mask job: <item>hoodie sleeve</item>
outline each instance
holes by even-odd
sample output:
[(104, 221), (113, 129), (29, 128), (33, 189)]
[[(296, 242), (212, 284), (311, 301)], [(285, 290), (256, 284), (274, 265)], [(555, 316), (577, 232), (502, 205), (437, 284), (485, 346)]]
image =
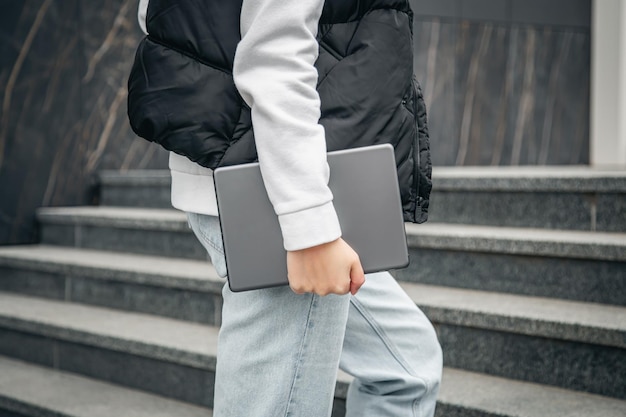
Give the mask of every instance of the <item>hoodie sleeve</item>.
[(148, 34), (146, 26), (146, 20), (148, 4), (149, 0), (140, 0), (139, 3), (138, 10), (138, 14), (137, 14), (139, 25), (141, 29), (146, 35)]
[(279, 219), (286, 250), (297, 250), (333, 241), (341, 236), (340, 225), (332, 202), (333, 196), (328, 184), (330, 173), (326, 158), (325, 132), (320, 123), (320, 99), (316, 89), (318, 74), (314, 64), (318, 56), (317, 29), (324, 2), (323, 0), (243, 0), (240, 26), (242, 37), (236, 52), (233, 72), (235, 85), (252, 112), (252, 122), (262, 175), (269, 198)]

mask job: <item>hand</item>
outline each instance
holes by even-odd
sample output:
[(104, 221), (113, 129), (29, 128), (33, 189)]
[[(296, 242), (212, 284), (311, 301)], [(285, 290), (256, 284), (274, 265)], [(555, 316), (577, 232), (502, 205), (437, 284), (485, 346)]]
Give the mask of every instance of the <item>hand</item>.
[(309, 292), (324, 296), (330, 294), (337, 294), (342, 295), (350, 292), (353, 296), (363, 284), (365, 280), (364, 273), (358, 255), (343, 239), (339, 238), (335, 241), (305, 249), (287, 252), (288, 281), (291, 288), (297, 295)]

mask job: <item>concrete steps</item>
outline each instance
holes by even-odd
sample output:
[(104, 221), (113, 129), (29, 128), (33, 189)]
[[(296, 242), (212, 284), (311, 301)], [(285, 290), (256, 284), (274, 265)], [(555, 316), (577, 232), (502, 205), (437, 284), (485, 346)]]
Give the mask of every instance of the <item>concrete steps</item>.
[(443, 167), (433, 170), (433, 185), (436, 190), (433, 194), (431, 220), (438, 222), (523, 227), (626, 232), (626, 171), (617, 169), (599, 169), (586, 166), (554, 166), (550, 167), (526, 166), (522, 167)]
[[(204, 261), (177, 259), (167, 259), (160, 257), (41, 245), (35, 246), (0, 247), (0, 270), (3, 278), (0, 282), (0, 290), (28, 295), (149, 313), (196, 322), (219, 324), (217, 312), (206, 320), (195, 319), (196, 313), (179, 317), (171, 316), (169, 307), (159, 311), (144, 311), (150, 307), (156, 308), (164, 302), (170, 303), (180, 298), (178, 292), (185, 291), (181, 304), (213, 304), (211, 298), (220, 298), (224, 281), (218, 277), (213, 267)], [(454, 320), (459, 311), (467, 310), (467, 314), (491, 313), (499, 317), (515, 317), (532, 321), (537, 320), (541, 323), (553, 321), (564, 325), (569, 322), (575, 332), (592, 331), (586, 327), (605, 329), (620, 329), (622, 324), (626, 327), (626, 308), (607, 305), (461, 289), (401, 282), (403, 287), (418, 305), (441, 317), (440, 321), (447, 317)], [(609, 337), (596, 333), (591, 333), (586, 336), (581, 333), (581, 337), (588, 337), (588, 342), (601, 342), (620, 347), (620, 335)], [(521, 327), (519, 322), (511, 329), (520, 332), (527, 328), (541, 336), (555, 336), (536, 323)], [(170, 309), (178, 312), (185, 307), (177, 304)], [(625, 321), (621, 324), (613, 323), (620, 318)], [(565, 330), (555, 335), (564, 335)], [(452, 324), (463, 324), (455, 320)], [(196, 303), (193, 297), (199, 297)]]
[(136, 417), (211, 417), (213, 412), (209, 409), (158, 396), (81, 376), (0, 356), (0, 415), (7, 417), (36, 416), (41, 417), (109, 417), (113, 416)]
[(207, 259), (206, 251), (197, 241), (190, 231), (184, 213), (176, 210), (86, 206), (80, 207), (41, 208), (37, 213), (37, 218), (41, 225), (41, 241), (45, 244), (105, 250), (124, 251), (142, 254), (150, 254), (189, 259)]
[[(27, 415), (46, 417), (106, 417), (115, 416), (138, 417), (212, 417), (210, 409), (189, 404), (81, 376), (4, 357), (0, 357), (0, 404), (4, 417), (19, 417)], [(486, 417), (512, 415), (521, 417), (552, 416), (584, 417), (591, 416), (618, 417), (624, 414), (624, 405), (622, 401), (518, 382), (451, 369), (444, 369), (445, 384), (441, 391), (437, 414), (439, 417), (472, 416)]]
[[(412, 264), (409, 268), (392, 272), (414, 301), (434, 322), (444, 349), (444, 378), (437, 413), (438, 417), (624, 416), (626, 411), (626, 172), (559, 167), (551, 168), (526, 167), (522, 168), (455, 168), (435, 170), (430, 222), (422, 225), (406, 224)], [(43, 245), (0, 247), (0, 355), (0, 417), (48, 416), (135, 415), (128, 412), (147, 398), (157, 398), (170, 415), (210, 415), (216, 339), (220, 319), (222, 282), (208, 262), (206, 254), (189, 229), (184, 214), (171, 209), (169, 201), (170, 180), (168, 171), (132, 171), (125, 173), (104, 172), (101, 176), (100, 207), (48, 208), (38, 211)], [(349, 376), (339, 372), (333, 417), (343, 417)]]
[(131, 170), (126, 172), (112, 171), (103, 171), (99, 173), (100, 193), (100, 205), (107, 206), (138, 207), (153, 208), (171, 208), (170, 194), (171, 178), (169, 170)]
[[(427, 223), (422, 225), (407, 224), (406, 228), (412, 265), (396, 273), (397, 279), (422, 283), (602, 303), (626, 305), (626, 233), (618, 233)], [(189, 229), (184, 214), (174, 210), (113, 207), (73, 207), (69, 208), (47, 208), (38, 210), (38, 218), (42, 225), (42, 242), (46, 244), (194, 259), (207, 259), (206, 252), (197, 241)]]
[[(43, 375), (47, 378), (61, 378), (62, 372), (70, 372), (194, 404), (210, 408), (215, 355), (217, 328), (188, 322), (73, 303), (0, 293), (1, 354), (45, 366), (55, 370), (44, 369), (0, 358), (1, 375), (28, 375), (33, 378)], [(447, 368), (445, 372), (438, 415), (515, 416), (621, 416), (626, 410), (626, 401), (549, 387), (533, 383), (525, 383)], [(16, 403), (15, 397), (26, 393), (14, 387), (6, 388), (0, 376), (0, 405), (5, 397)], [(344, 399), (349, 377), (340, 374), (336, 390), (338, 403)], [(523, 407), (520, 414), (520, 404), (533, 403), (531, 407)], [(5, 394), (9, 388), (17, 393), (12, 395)], [(7, 347), (13, 347), (13, 351), (7, 351)]]
[[(438, 223), (472, 224), (521, 227), (626, 232), (626, 171), (615, 169), (596, 169), (583, 166), (569, 166), (547, 167), (528, 166), (524, 167), (437, 167), (433, 169), (433, 186), (430, 221)], [(122, 206), (164, 208), (171, 208), (169, 193), (170, 180), (168, 171), (131, 171), (123, 173), (105, 170), (100, 176), (102, 186), (101, 205)]]
[(406, 224), (411, 262), (408, 268), (396, 271), (396, 277), (401, 280), (437, 285), (564, 299), (611, 304), (626, 305), (626, 233), (616, 233), (446, 224), (429, 223), (422, 225)]
[(523, 417), (546, 416), (554, 417), (558, 416), (579, 417), (601, 415), (605, 417), (614, 416), (623, 416), (626, 411), (624, 401), (617, 400), (535, 384), (521, 382), (464, 371), (457, 369), (450, 368), (444, 369), (443, 384), (438, 401), (437, 417), (493, 417), (510, 416)]
[(0, 354), (22, 360), (78, 374), (207, 407), (212, 405), (212, 388), (215, 363), (215, 343), (218, 328), (143, 314), (124, 312), (106, 308), (13, 295), (1, 294), (0, 299)]
[(0, 247), (0, 290), (45, 298), (63, 300), (130, 311), (134, 311), (195, 322), (217, 325), (221, 322), (221, 292), (224, 281), (218, 277), (213, 267), (205, 261), (179, 259), (43, 245), (32, 246)]
[[(626, 362), (622, 361), (626, 347), (626, 308), (622, 307), (434, 286), (403, 282), (404, 289), (438, 327), (440, 338), (446, 352), (446, 363), (459, 368), (624, 398), (626, 382), (615, 384), (626, 377)], [(108, 253), (96, 251), (39, 246), (35, 248), (0, 248), (0, 266), (4, 277), (0, 289), (23, 294), (153, 314), (190, 321), (216, 325), (220, 324), (221, 288), (222, 282), (206, 262), (187, 260), (170, 261), (160, 258), (138, 255)], [(576, 367), (568, 366), (574, 362), (579, 362)], [(43, 295), (41, 288), (47, 289)]]

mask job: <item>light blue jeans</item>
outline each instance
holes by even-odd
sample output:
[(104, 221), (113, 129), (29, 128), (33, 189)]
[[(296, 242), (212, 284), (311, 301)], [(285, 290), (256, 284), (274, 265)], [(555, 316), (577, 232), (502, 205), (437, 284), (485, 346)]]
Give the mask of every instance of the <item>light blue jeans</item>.
[[(213, 417), (330, 417), (338, 367), (355, 377), (349, 388), (346, 403), (346, 417), (433, 417), (442, 371), (442, 352), (433, 326), (388, 272), (366, 274), (366, 282), (355, 296), (339, 296), (295, 295), (288, 286), (261, 290), (233, 293), (226, 284), (223, 289), (224, 303), (219, 337)], [(226, 278), (226, 272), (219, 221), (217, 217), (188, 213), (189, 225), (208, 252), (219, 275)]]

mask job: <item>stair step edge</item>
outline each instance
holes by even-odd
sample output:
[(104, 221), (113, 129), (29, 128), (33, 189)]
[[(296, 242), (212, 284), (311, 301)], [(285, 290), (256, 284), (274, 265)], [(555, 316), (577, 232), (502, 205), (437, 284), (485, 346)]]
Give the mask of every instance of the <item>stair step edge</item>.
[(0, 408), (27, 415), (35, 415), (41, 417), (56, 417), (60, 415), (74, 417), (108, 417), (113, 416), (136, 417), (209, 417), (213, 415), (209, 409), (141, 391), (123, 387), (83, 376), (30, 364), (0, 356)]
[[(160, 357), (181, 356), (192, 366), (212, 366), (218, 328), (191, 322), (139, 313), (116, 310), (107, 308), (5, 293), (0, 293), (0, 324), (9, 328), (79, 342), (99, 345), (116, 350), (139, 352)], [(580, 325), (567, 325), (539, 321), (521, 320), (514, 321), (506, 316), (467, 313), (467, 320), (457, 311), (439, 311), (427, 305), (421, 307), (429, 315), (431, 320), (440, 324), (460, 325), (562, 340), (625, 348), (623, 322), (615, 321), (612, 328), (597, 328)]]
[[(409, 248), (417, 248), (500, 253), (520, 255), (591, 259), (622, 262), (626, 261), (626, 233), (565, 230), (551, 229), (435, 223), (417, 224), (405, 223)], [(69, 207), (41, 208), (37, 210), (37, 217), (40, 222), (58, 225), (77, 225), (157, 230), (164, 231), (189, 232), (185, 213), (172, 209), (84, 206), (82, 207)]]
[(213, 266), (207, 261), (174, 258), (88, 249), (47, 245), (0, 246), (0, 266), (50, 273), (64, 273), (70, 275), (80, 275), (84, 277), (108, 279), (133, 283), (202, 291), (221, 292), (224, 281), (217, 274)]

